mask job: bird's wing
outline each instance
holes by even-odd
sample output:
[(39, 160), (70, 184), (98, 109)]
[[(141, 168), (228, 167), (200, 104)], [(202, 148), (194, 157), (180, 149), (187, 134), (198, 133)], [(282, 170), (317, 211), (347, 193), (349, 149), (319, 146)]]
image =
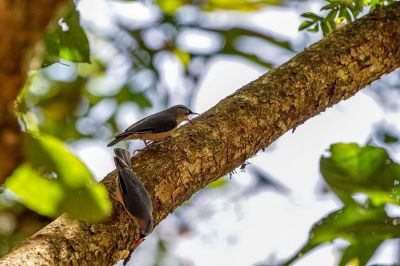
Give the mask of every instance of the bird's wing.
[(177, 125), (176, 117), (173, 114), (165, 112), (161, 112), (152, 115), (141, 120), (135, 123), (129, 127), (122, 133), (120, 135), (138, 134), (145, 133), (159, 133), (168, 131), (174, 129)]
[(120, 157), (119, 158), (117, 154), (117, 157), (114, 157), (114, 161), (118, 172), (119, 186), (122, 196), (128, 193), (127, 183), (126, 179), (128, 176), (127, 172), (129, 172), (129, 170), (127, 164), (122, 160), (124, 159)]
[(150, 197), (145, 187), (138, 178), (126, 164), (122, 162), (121, 158), (114, 157), (117, 166), (119, 182), (119, 186), (124, 203), (125, 207), (130, 214), (138, 218), (147, 220), (151, 217), (152, 209), (152, 205)]
[(133, 172), (130, 172), (130, 176), (126, 178), (127, 185), (128, 189), (128, 193), (122, 195), (123, 199), (127, 204), (126, 205), (127, 210), (134, 216), (140, 218), (144, 218), (149, 215), (152, 211), (152, 204), (148, 193), (144, 186), (135, 175), (135, 177), (131, 176), (134, 175)]

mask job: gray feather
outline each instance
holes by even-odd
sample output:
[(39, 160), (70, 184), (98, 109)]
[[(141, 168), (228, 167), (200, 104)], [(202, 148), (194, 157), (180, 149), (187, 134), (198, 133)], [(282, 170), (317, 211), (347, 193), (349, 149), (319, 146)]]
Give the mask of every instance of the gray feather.
[(153, 226), (152, 209), (152, 203), (149, 195), (146, 189), (140, 180), (133, 172), (131, 168), (131, 164), (129, 155), (126, 150), (117, 148), (118, 149), (114, 149), (115, 156), (114, 158), (118, 172), (120, 189), (126, 210), (133, 216), (140, 220), (144, 221), (147, 225), (146, 228), (141, 228), (141, 233), (145, 235), (149, 234), (152, 230)]

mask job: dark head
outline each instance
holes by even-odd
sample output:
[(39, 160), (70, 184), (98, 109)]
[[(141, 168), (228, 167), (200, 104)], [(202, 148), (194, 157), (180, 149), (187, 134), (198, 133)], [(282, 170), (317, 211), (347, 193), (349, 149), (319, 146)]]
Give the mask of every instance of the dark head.
[(195, 115), (199, 115), (199, 114), (192, 111), (186, 106), (184, 105), (176, 105), (169, 108), (169, 109), (173, 110), (178, 116), (186, 116), (186, 117), (193, 114)]
[(188, 116), (193, 114), (198, 115), (200, 114), (191, 111), (187, 106), (183, 105), (176, 105), (171, 107), (170, 106), (169, 110), (173, 111), (176, 116), (176, 120), (178, 125), (185, 120), (190, 122), (191, 123), (192, 123)]

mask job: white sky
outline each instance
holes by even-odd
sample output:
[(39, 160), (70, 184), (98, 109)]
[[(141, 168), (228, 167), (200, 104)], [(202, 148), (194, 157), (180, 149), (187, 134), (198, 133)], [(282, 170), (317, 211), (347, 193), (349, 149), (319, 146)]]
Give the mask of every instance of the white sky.
[[(226, 265), (234, 266), (251, 265), (264, 262), (268, 259), (283, 259), (292, 255), (307, 238), (308, 232), (313, 223), (331, 211), (339, 207), (332, 196), (322, 196), (315, 193), (322, 183), (318, 169), (319, 158), (333, 142), (352, 142), (365, 143), (373, 124), (381, 120), (385, 115), (379, 106), (366, 93), (362, 92), (302, 124), (294, 133), (286, 133), (275, 143), (272, 151), (260, 153), (249, 161), (253, 164), (261, 167), (292, 191), (290, 196), (286, 197), (271, 191), (261, 191), (251, 196), (236, 198), (237, 191), (249, 185), (251, 181), (246, 172), (233, 175), (227, 191), (199, 193), (194, 197), (192, 204), (182, 215), (187, 219), (194, 221), (191, 233), (180, 238), (175, 238), (171, 252), (173, 256), (181, 258), (190, 265), (201, 266)], [(219, 101), (263, 73), (263, 69), (231, 57), (218, 57), (209, 64), (201, 84), (193, 109), (197, 112), (203, 112), (214, 105)], [(253, 16), (240, 18), (243, 22), (250, 21), (257, 24), (264, 30), (279, 33), (294, 41), (302, 35), (296, 30), (301, 21), (299, 16), (304, 10), (298, 11), (275, 7), (257, 13)], [(81, 141), (71, 147), (99, 179), (114, 168), (111, 155), (112, 149), (105, 149), (106, 141)], [(100, 0), (81, 0), (79, 7), (85, 19), (106, 31), (113, 31), (113, 25), (104, 17), (109, 17), (109, 6)], [(160, 233), (164, 239), (171, 235), (176, 222), (171, 216), (165, 220), (137, 251), (129, 265), (151, 265), (152, 261), (150, 250), (154, 250), (155, 240), (153, 235)], [(297, 261), (296, 265), (337, 265), (335, 249), (328, 245)], [(151, 13), (145, 8), (135, 3), (129, 8), (119, 3), (115, 5), (118, 13), (128, 19), (142, 15), (145, 19), (151, 19)], [(379, 263), (390, 263), (394, 252), (389, 245), (380, 254)], [(129, 124), (139, 118), (139, 114), (130, 114), (124, 123)], [(273, 62), (280, 63), (290, 58), (289, 55), (282, 54)], [(199, 217), (199, 210), (210, 210), (211, 214), (205, 217)], [(318, 35), (310, 35), (309, 39), (316, 39)], [(276, 51), (271, 48), (270, 52), (272, 56)], [(314, 9), (319, 5), (307, 6)]]

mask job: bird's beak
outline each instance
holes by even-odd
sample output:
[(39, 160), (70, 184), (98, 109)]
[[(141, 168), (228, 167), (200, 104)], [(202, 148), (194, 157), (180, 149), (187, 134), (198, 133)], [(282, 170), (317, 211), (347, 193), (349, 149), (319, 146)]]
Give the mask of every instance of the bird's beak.
[(199, 115), (201, 114), (197, 113), (190, 111), (189, 115)]

